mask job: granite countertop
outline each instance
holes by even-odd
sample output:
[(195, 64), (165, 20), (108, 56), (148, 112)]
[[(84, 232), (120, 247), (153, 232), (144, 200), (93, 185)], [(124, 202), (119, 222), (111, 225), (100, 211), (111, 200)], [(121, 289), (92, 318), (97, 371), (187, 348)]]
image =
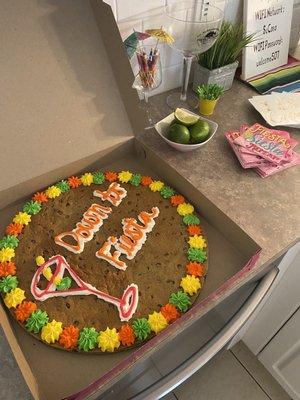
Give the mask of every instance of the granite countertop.
[[(260, 178), (253, 170), (244, 170), (240, 165), (235, 155), (224, 137), (225, 131), (238, 129), (242, 123), (252, 124), (258, 122), (267, 125), (247, 100), (255, 94), (254, 90), (242, 83), (235, 80), (232, 89), (221, 98), (214, 114), (210, 118), (219, 124), (219, 128), (213, 139), (200, 149), (189, 153), (181, 153), (168, 146), (158, 135), (154, 130), (146, 130), (137, 138), (143, 145), (147, 146), (179, 173), (183, 176), (217, 207), (248, 234), (262, 249), (259, 265), (267, 263), (274, 259), (300, 239), (300, 167), (296, 166), (264, 179)], [(166, 103), (167, 92), (152, 98), (152, 105), (163, 117), (168, 114), (168, 107)], [(291, 135), (299, 140), (299, 130), (287, 128)]]

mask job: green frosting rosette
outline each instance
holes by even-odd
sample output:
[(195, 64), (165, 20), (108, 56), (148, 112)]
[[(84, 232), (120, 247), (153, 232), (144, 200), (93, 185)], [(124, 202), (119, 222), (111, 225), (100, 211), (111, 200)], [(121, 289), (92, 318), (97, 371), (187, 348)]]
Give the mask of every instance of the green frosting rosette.
[(16, 236), (12, 235), (6, 235), (8, 236), (4, 236), (0, 241), (0, 249), (7, 248), (15, 248), (18, 246), (19, 242), (19, 240)]
[(43, 326), (47, 324), (49, 320), (49, 318), (46, 312), (39, 309), (35, 311), (34, 311), (27, 320), (25, 325), (27, 330), (36, 334), (41, 330)]
[(56, 285), (56, 289), (61, 291), (69, 289), (71, 287), (72, 281), (70, 277), (65, 277), (61, 279), (60, 283)]
[(189, 307), (191, 304), (190, 300), (187, 294), (181, 291), (176, 292), (178, 293), (172, 293), (169, 299), (169, 303), (175, 306), (182, 312), (186, 312)]
[(160, 191), (161, 196), (166, 199), (167, 199), (171, 197), (175, 194), (175, 192), (172, 188), (168, 186), (164, 186)]
[(200, 220), (196, 215), (192, 214), (188, 214), (183, 217), (183, 221), (185, 225), (198, 225), (200, 224)]
[(142, 179), (142, 176), (139, 174), (135, 174), (131, 177), (130, 182), (133, 186), (139, 186)]
[(206, 255), (206, 251), (202, 250), (198, 248), (190, 247), (188, 250), (188, 259), (191, 261), (196, 261), (202, 263), (206, 260), (207, 256)]
[(4, 293), (8, 293), (12, 290), (16, 288), (18, 285), (18, 280), (16, 276), (14, 276), (8, 275), (0, 280), (0, 292)]
[(62, 180), (55, 185), (55, 186), (59, 188), (60, 189), (62, 193), (64, 193), (70, 190), (70, 187), (67, 181), (63, 180)]
[(98, 171), (93, 174), (93, 183), (96, 184), (101, 184), (105, 181), (105, 177), (103, 173), (104, 172)]
[(133, 322), (132, 327), (136, 336), (138, 340), (142, 341), (146, 339), (150, 333), (151, 332), (151, 328), (146, 318), (141, 318), (137, 319)]
[(96, 347), (97, 343), (98, 332), (92, 327), (86, 327), (81, 330), (78, 341), (78, 347), (80, 350), (87, 351), (94, 349)]
[(32, 200), (26, 203), (23, 208), (23, 211), (27, 213), (28, 214), (33, 215), (37, 214), (41, 211), (42, 207), (40, 203)]

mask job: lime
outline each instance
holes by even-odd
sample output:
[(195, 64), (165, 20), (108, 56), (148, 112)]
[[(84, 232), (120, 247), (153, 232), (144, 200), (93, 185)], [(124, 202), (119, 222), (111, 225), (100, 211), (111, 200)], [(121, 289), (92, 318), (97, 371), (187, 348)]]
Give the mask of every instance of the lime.
[(189, 128), (190, 133), (191, 143), (201, 143), (207, 140), (209, 136), (210, 130), (209, 124), (206, 121), (200, 120), (198, 122)]
[(190, 133), (187, 127), (183, 125), (177, 123), (173, 123), (169, 128), (168, 134), (167, 138), (172, 141), (177, 143), (184, 144), (188, 144), (190, 139)]
[(174, 113), (175, 119), (181, 124), (186, 126), (190, 126), (195, 124), (199, 119), (200, 117), (193, 114), (183, 109), (179, 108), (177, 108)]

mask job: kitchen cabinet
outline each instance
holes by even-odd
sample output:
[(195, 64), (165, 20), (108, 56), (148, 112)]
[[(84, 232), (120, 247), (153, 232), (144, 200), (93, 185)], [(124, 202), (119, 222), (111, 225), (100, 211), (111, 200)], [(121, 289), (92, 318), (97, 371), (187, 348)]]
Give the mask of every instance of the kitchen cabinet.
[(300, 243), (298, 242), (289, 250), (277, 265), (279, 272), (276, 279), (268, 295), (262, 303), (244, 329), (242, 339), (251, 351), (257, 356), (296, 311), (300, 306), (300, 293), (299, 289), (300, 271)]
[(277, 380), (286, 391), (292, 398), (294, 400), (300, 400), (300, 334), (299, 336), (300, 328), (300, 308), (295, 313), (275, 336), (260, 354), (258, 358), (262, 363)]
[(300, 400), (300, 329), (300, 294), (299, 290), (300, 268), (300, 243), (296, 243), (286, 254), (278, 265), (279, 272), (276, 279), (269, 293), (249, 322), (246, 328), (244, 328), (243, 340), (248, 347), (252, 351), (292, 398), (294, 400)]

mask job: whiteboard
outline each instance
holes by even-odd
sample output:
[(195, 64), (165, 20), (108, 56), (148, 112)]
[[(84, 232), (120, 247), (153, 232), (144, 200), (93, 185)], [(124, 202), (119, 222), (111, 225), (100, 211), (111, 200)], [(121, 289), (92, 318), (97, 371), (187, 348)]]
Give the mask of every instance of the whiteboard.
[(253, 43), (244, 49), (243, 53), (242, 74), (242, 79), (246, 80), (250, 78), (286, 64), (288, 59), (289, 44), (293, 6), (293, 0), (244, 0), (244, 30), (248, 33), (256, 32), (258, 39)]

